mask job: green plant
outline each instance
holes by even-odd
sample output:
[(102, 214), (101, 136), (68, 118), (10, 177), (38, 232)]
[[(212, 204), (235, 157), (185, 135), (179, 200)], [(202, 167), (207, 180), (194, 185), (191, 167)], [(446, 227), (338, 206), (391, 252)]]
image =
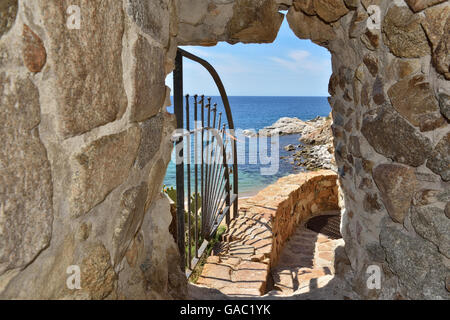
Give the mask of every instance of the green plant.
[[(191, 257), (195, 257), (195, 230), (194, 226), (197, 218), (198, 227), (200, 230), (202, 223), (201, 215), (202, 199), (201, 194), (197, 193), (197, 211), (195, 206), (196, 196), (194, 192), (190, 197), (190, 211), (185, 210), (185, 223), (188, 224), (188, 217), (190, 216), (191, 227), (190, 234), (190, 242), (188, 235), (188, 230), (186, 230), (185, 237), (185, 253), (187, 258), (190, 250)], [(221, 241), (222, 236), (226, 231), (226, 226), (222, 225), (218, 227), (213, 238), (209, 242), (207, 248), (192, 274), (190, 278), (191, 282), (195, 283), (200, 275), (207, 258), (210, 256), (213, 249), (216, 244)], [(177, 201), (177, 193), (175, 187), (168, 187), (164, 185), (163, 190), (176, 205)], [(199, 231), (197, 247), (200, 247), (204, 240), (204, 239)]]
[(177, 195), (176, 190), (173, 186), (169, 187), (168, 188), (165, 184), (162, 191), (169, 196), (169, 198), (173, 201), (176, 206), (177, 203)]
[(216, 244), (221, 241), (222, 236), (226, 231), (227, 230), (226, 226), (221, 225), (218, 228), (215, 235), (214, 236), (209, 242), (206, 251), (203, 255), (202, 257), (193, 271), (189, 280), (192, 283), (197, 283), (198, 279), (202, 272), (202, 271), (207, 259), (211, 254), (211, 252)]
[[(194, 192), (190, 197), (190, 207), (189, 214), (187, 210), (184, 210), (185, 218), (185, 224), (188, 225), (188, 217), (190, 217), (191, 226), (190, 233), (190, 242), (188, 235), (189, 235), (188, 230), (186, 230), (185, 237), (185, 252), (187, 258), (189, 250), (191, 251), (191, 257), (195, 255), (195, 230), (194, 225), (197, 223), (200, 230), (202, 221), (201, 214), (202, 198), (200, 193), (197, 193), (197, 197)], [(167, 194), (172, 201), (177, 205), (177, 190), (173, 186), (169, 187), (164, 185), (162, 191)], [(204, 239), (201, 237), (201, 233), (199, 232), (197, 245), (199, 248)], [(196, 197), (197, 199), (197, 211), (195, 205), (196, 201)]]

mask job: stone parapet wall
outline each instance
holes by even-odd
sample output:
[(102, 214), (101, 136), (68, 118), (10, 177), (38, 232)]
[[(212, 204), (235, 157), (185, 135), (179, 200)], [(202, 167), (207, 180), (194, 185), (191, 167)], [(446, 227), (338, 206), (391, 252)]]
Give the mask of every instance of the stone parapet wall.
[(239, 216), (231, 222), (228, 231), (224, 234), (220, 252), (208, 258), (197, 283), (212, 288), (219, 289), (223, 294), (259, 296), (265, 293), (269, 276), (272, 268), (276, 265), (282, 249), (292, 234), (296, 231), (296, 227), (303, 224), (312, 217), (328, 211), (337, 211), (338, 195), (337, 176), (334, 172), (327, 170), (320, 170), (315, 172), (310, 172), (291, 175), (280, 179), (275, 183), (267, 187), (254, 196), (247, 199), (240, 200), (239, 211)]
[(251, 198), (240, 201), (240, 212), (246, 214), (252, 214), (257, 213), (261, 216), (260, 221), (267, 222), (270, 228), (271, 236), (271, 249), (268, 255), (270, 262), (270, 266), (276, 265), (280, 253), (286, 242), (295, 230), (297, 226), (305, 223), (311, 218), (324, 212), (339, 210), (338, 201), (338, 194), (337, 175), (333, 171), (327, 170), (318, 170), (318, 171), (296, 174), (291, 175), (281, 178), (275, 183), (267, 187)]

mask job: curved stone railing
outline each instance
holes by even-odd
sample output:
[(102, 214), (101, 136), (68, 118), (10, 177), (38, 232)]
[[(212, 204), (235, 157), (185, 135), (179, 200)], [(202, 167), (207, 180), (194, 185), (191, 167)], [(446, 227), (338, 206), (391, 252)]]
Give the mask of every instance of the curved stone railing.
[(239, 217), (232, 222), (228, 231), (224, 236), (221, 251), (209, 258), (197, 283), (221, 290), (224, 294), (237, 295), (261, 295), (265, 293), (269, 272), (276, 265), (285, 243), (294, 232), (297, 226), (304, 224), (312, 217), (331, 211), (339, 210), (338, 199), (337, 175), (333, 171), (325, 170), (318, 171), (296, 174), (281, 178), (274, 184), (270, 185), (251, 198), (240, 200)]
[[(240, 214), (245, 213), (247, 217), (254, 214), (261, 215), (261, 221), (267, 221), (272, 235), (272, 241), (270, 253), (270, 267), (277, 263), (279, 254), (285, 243), (292, 234), (297, 226), (304, 223), (313, 217), (324, 212), (339, 210), (338, 197), (337, 175), (333, 171), (325, 170), (291, 175), (281, 178), (274, 184), (267, 187), (254, 196), (250, 198), (243, 200), (240, 206)], [(233, 226), (230, 226), (229, 235), (234, 231)]]

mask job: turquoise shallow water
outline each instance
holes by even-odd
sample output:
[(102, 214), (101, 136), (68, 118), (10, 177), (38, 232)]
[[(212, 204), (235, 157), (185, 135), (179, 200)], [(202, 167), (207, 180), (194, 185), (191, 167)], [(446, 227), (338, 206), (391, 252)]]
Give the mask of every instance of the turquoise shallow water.
[[(296, 117), (304, 121), (313, 119), (318, 116), (328, 116), (331, 110), (326, 97), (243, 97), (229, 96), (235, 127), (242, 130), (251, 129), (258, 130), (272, 124), (282, 117)], [(261, 168), (269, 168), (269, 165), (260, 164), (259, 155), (256, 155), (257, 160), (257, 164), (250, 164), (250, 159), (254, 159), (255, 155), (252, 157), (248, 146), (251, 140), (246, 138), (245, 149), (243, 140), (238, 147), (239, 156), (244, 159), (243, 153), (245, 153), (245, 164), (239, 163), (239, 185), (240, 195), (251, 194), (274, 182), (281, 177), (292, 173), (299, 172), (303, 168), (298, 168), (294, 169), (289, 159), (280, 159), (278, 165), (271, 166), (277, 169), (275, 174), (267, 175), (261, 174)], [(289, 144), (299, 145), (298, 135), (292, 135), (288, 136), (281, 136), (279, 142), (279, 157), (288, 157), (290, 153), (285, 151), (283, 147)], [(164, 184), (168, 186), (175, 186), (175, 164), (171, 161), (169, 165)], [(212, 97), (212, 102), (218, 103), (218, 110), (223, 112), (220, 97)], [(168, 108), (169, 112), (173, 112), (173, 108)], [(269, 158), (271, 153), (268, 153)]]

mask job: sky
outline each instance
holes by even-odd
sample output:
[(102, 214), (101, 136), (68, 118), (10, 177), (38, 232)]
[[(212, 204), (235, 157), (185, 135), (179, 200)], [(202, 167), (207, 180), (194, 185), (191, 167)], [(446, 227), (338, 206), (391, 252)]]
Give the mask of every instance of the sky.
[[(183, 46), (182, 48), (208, 61), (218, 72), (229, 96), (328, 96), (328, 84), (331, 73), (331, 55), (326, 49), (314, 44), (309, 40), (299, 40), (290, 29), (285, 18), (275, 41), (270, 44), (238, 44), (232, 45), (222, 42), (213, 47)], [(219, 94), (214, 82), (208, 72), (201, 65), (184, 58), (184, 94), (201, 94), (215, 96)], [(172, 88), (173, 84), (172, 73), (166, 79), (166, 85)]]

